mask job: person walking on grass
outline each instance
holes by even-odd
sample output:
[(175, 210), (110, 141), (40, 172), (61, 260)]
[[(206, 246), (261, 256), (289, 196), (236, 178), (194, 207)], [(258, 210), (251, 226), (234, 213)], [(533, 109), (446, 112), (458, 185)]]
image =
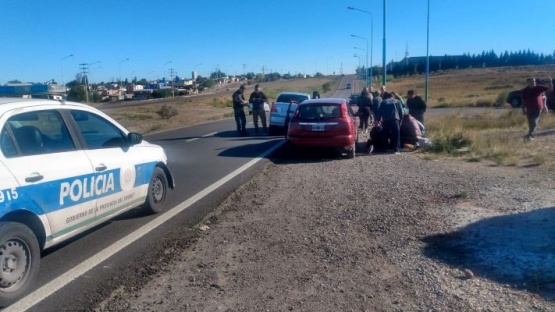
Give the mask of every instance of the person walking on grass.
[(250, 103), (252, 103), (253, 120), (255, 129), (255, 134), (259, 134), (258, 118), (260, 117), (263, 129), (263, 134), (266, 135), (268, 134), (267, 130), (266, 115), (265, 111), (264, 104), (268, 99), (265, 94), (261, 90), (259, 84), (256, 84), (255, 87), (254, 92), (251, 93), (249, 100)]
[(245, 86), (241, 85), (239, 89), (234, 92), (232, 96), (234, 115), (236, 123), (237, 131), (240, 136), (244, 136), (248, 135), (246, 131), (246, 118), (244, 110), (244, 106), (248, 104), (247, 103), (244, 97)]
[(544, 105), (542, 95), (545, 92), (549, 90), (553, 90), (553, 85), (552, 80), (553, 79), (549, 78), (549, 85), (545, 86), (537, 83), (535, 78), (527, 78), (527, 86), (522, 91), (522, 111), (527, 117), (529, 129), (528, 133), (525, 138), (529, 141), (534, 140), (534, 134), (538, 124), (540, 118), (541, 112), (544, 108)]

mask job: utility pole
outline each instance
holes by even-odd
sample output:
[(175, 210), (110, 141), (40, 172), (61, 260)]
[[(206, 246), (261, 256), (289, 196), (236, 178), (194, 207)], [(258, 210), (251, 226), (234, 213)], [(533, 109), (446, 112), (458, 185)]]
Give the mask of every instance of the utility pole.
[(89, 103), (88, 88), (88, 67), (88, 63), (82, 63), (81, 62), (80, 67), (82, 74), (82, 76), (85, 81), (85, 88), (86, 102)]
[(175, 90), (174, 85), (175, 83), (174, 74), (178, 74), (177, 73), (173, 68), (170, 68), (170, 78), (172, 82), (172, 98), (176, 97), (175, 96)]

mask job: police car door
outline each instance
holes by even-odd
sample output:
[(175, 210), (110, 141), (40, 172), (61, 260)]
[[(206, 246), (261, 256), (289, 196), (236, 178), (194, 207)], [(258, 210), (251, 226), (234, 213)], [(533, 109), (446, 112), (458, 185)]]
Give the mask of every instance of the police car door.
[[(0, 204), (4, 214), (12, 211), (23, 210), (30, 211), (39, 217), (45, 226), (46, 246), (62, 240), (89, 226), (94, 222), (96, 201), (94, 177), (91, 163), (84, 152), (77, 149), (59, 112), (55, 109), (37, 110), (30, 108), (9, 112), (0, 118), (2, 161), (20, 185), (3, 185), (2, 189), (9, 200)], [(2, 185), (10, 178), (2, 174)]]
[(106, 220), (125, 209), (134, 207), (144, 202), (145, 197), (135, 192), (135, 185), (137, 174), (135, 166), (141, 163), (142, 157), (135, 147), (126, 144), (126, 134), (118, 127), (104, 117), (92, 112), (72, 111), (73, 117), (86, 145), (85, 151), (97, 173), (103, 177), (106, 195), (97, 200), (97, 219)]
[(11, 172), (7, 168), (0, 159), (0, 177), (2, 177), (0, 180), (0, 218), (6, 214), (11, 211), (12, 207), (19, 199), (18, 189), (18, 185), (17, 180), (13, 177)]

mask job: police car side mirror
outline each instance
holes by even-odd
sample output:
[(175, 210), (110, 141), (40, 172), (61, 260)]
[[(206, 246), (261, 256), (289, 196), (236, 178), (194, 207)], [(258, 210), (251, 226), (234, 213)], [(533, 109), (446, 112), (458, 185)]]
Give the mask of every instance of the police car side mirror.
[(132, 145), (138, 144), (142, 142), (142, 135), (139, 133), (134, 132), (130, 132), (129, 134), (128, 132), (127, 139), (128, 143)]

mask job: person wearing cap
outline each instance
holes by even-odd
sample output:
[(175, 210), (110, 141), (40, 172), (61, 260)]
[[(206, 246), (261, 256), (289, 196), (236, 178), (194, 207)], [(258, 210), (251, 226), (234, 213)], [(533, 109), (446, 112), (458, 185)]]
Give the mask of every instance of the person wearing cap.
[(241, 85), (238, 90), (235, 91), (232, 96), (234, 113), (238, 133), (240, 136), (244, 136), (248, 135), (246, 128), (246, 118), (244, 110), (244, 106), (248, 104), (247, 103), (244, 97), (245, 85)]
[(268, 99), (265, 94), (261, 91), (259, 84), (256, 84), (255, 87), (254, 92), (252, 92), (250, 96), (249, 101), (252, 105), (253, 120), (255, 129), (255, 134), (259, 134), (258, 118), (260, 117), (263, 129), (263, 134), (266, 135), (268, 134), (267, 130), (266, 115), (264, 107), (264, 103), (269, 100)]
[(544, 105), (542, 97), (543, 93), (549, 90), (553, 90), (553, 85), (552, 80), (553, 79), (549, 78), (549, 85), (545, 86), (537, 83), (535, 78), (527, 78), (527, 86), (522, 91), (522, 112), (527, 116), (529, 128), (528, 134), (525, 136), (526, 140), (530, 141), (534, 139), (534, 133), (537, 127), (541, 113), (544, 108)]

